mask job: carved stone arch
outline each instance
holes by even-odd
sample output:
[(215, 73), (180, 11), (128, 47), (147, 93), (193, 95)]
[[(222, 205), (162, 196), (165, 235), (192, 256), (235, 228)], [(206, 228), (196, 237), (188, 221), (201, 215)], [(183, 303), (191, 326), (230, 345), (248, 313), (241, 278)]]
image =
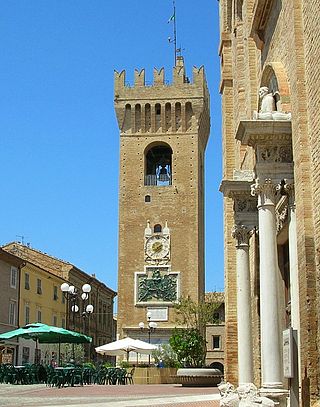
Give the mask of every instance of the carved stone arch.
[(270, 62), (265, 66), (262, 74), (260, 86), (267, 86), (271, 92), (275, 95), (275, 100), (278, 111), (287, 112), (291, 112), (290, 91), (288, 79), (286, 71), (282, 63), (280, 62)]

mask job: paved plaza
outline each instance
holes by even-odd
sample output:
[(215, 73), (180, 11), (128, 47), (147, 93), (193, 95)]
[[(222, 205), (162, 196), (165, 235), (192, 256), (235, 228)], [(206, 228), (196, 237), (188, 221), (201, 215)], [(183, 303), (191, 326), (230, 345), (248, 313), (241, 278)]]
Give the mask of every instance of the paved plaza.
[(220, 397), (217, 387), (188, 388), (173, 384), (151, 385), (125, 385), (127, 386), (94, 385), (67, 387), (59, 389), (54, 387), (47, 387), (43, 384), (29, 385), (18, 385), (0, 384), (0, 406), (9, 407), (25, 407), (29, 406), (44, 407), (48, 406), (52, 407), (65, 406), (63, 407), (110, 406), (120, 407), (127, 406), (159, 406), (163, 407), (170, 406), (189, 407), (193, 406), (198, 407), (218, 407)]

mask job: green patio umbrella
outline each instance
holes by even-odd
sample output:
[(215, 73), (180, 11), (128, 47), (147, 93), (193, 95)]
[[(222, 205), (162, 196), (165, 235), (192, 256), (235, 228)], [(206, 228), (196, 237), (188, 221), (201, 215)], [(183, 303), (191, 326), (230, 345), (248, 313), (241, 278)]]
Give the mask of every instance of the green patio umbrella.
[(6, 340), (18, 337), (21, 337), (25, 339), (32, 339), (36, 341), (36, 348), (38, 343), (59, 343), (59, 363), (60, 361), (60, 343), (90, 343), (92, 340), (92, 338), (83, 334), (61, 328), (40, 323), (32, 323), (25, 326), (12, 331), (7, 332), (0, 335), (0, 340)]

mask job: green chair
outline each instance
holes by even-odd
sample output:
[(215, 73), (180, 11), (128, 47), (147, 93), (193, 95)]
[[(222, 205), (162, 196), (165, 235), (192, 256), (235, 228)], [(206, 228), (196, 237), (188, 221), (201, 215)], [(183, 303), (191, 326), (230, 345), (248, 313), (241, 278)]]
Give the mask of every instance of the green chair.
[(126, 377), (127, 373), (126, 369), (122, 368), (120, 369), (118, 369), (116, 373), (117, 377), (117, 381), (116, 383), (121, 385), (125, 385), (126, 383)]

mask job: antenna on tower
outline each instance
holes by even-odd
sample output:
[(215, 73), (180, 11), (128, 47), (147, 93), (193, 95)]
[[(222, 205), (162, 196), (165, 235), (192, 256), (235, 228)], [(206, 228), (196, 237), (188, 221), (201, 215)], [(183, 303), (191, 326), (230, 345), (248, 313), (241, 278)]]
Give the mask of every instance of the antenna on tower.
[(16, 235), (16, 238), (18, 238), (18, 243), (22, 243), (20, 244), (24, 245), (24, 242), (25, 236), (21, 235)]
[(169, 42), (174, 44), (174, 66), (176, 66), (177, 56), (177, 45), (176, 20), (176, 13), (175, 0), (173, 0), (173, 13), (171, 17), (169, 18), (168, 22), (169, 24), (172, 20), (173, 22), (173, 35), (174, 35), (173, 39), (170, 37), (168, 38)]

